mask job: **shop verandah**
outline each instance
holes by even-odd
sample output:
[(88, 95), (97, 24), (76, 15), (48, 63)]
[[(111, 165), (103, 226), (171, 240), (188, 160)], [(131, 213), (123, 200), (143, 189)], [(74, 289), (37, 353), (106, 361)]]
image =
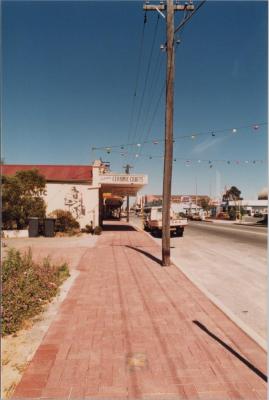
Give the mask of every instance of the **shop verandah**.
[[(121, 212), (124, 201), (127, 197), (135, 197), (140, 190), (148, 183), (148, 179), (147, 175), (141, 174), (123, 174), (113, 173), (109, 172), (109, 173), (100, 174), (99, 179), (100, 186), (99, 193), (99, 224), (102, 225), (104, 220), (119, 219), (127, 214), (121, 214)], [(128, 208), (126, 212), (128, 214), (129, 210)]]

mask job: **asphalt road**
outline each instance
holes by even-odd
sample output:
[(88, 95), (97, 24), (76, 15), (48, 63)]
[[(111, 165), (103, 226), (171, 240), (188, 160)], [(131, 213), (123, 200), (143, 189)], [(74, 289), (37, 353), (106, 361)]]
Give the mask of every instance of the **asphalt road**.
[(267, 245), (267, 228), (262, 226), (256, 226), (238, 225), (226, 223), (195, 222), (190, 221), (186, 230), (185, 234), (189, 236), (195, 236), (201, 233), (202, 235), (206, 234), (209, 240), (212, 235), (221, 238), (230, 240), (234, 243), (244, 243), (250, 246), (258, 247), (266, 249)]
[[(182, 271), (191, 276), (192, 280), (202, 286), (238, 318), (262, 338), (266, 339), (267, 332), (266, 311), (267, 285), (267, 228), (257, 226), (233, 225), (226, 223), (211, 223), (194, 221), (189, 223), (185, 230), (183, 238), (171, 238), (171, 254)], [(141, 219), (134, 218), (134, 223), (141, 227)], [(154, 239), (161, 245), (161, 239)]]

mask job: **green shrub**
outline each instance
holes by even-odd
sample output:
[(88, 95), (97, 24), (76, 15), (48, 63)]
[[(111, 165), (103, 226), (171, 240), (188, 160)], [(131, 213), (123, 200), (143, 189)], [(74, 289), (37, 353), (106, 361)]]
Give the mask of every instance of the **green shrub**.
[(81, 233), (86, 233), (91, 234), (89, 233), (93, 234), (93, 229), (92, 224), (90, 225), (88, 224), (84, 226), (86, 227), (81, 229)]
[(45, 258), (41, 264), (35, 263), (32, 258), (32, 254), (30, 249), (24, 255), (14, 249), (9, 249), (8, 253), (2, 264), (2, 335), (11, 334), (22, 328), (25, 321), (42, 311), (43, 305), (54, 296), (56, 295), (58, 288), (61, 284), (69, 275), (68, 267), (66, 263), (59, 265), (52, 265), (49, 258)]
[(55, 231), (58, 232), (65, 232), (76, 229), (79, 229), (80, 227), (79, 223), (76, 220), (72, 215), (71, 212), (60, 209), (57, 209), (50, 213), (50, 217), (56, 218), (55, 227)]
[(93, 232), (93, 228), (92, 225), (87, 224), (85, 227), (86, 234), (87, 233), (92, 233)]
[(100, 226), (96, 226), (93, 231), (93, 234), (98, 235), (100, 235), (102, 232), (102, 228)]

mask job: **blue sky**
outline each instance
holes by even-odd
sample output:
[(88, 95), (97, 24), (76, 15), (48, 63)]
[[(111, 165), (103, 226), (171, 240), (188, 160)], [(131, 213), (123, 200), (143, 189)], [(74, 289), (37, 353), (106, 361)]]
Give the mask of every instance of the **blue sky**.
[[(143, 2), (137, 1), (104, 2), (82, 1), (32, 1), (3, 1), (2, 6), (2, 53), (3, 57), (2, 90), (2, 153), (6, 163), (73, 164), (87, 164), (100, 157), (110, 162), (113, 170), (120, 171), (127, 161), (134, 165), (133, 171), (149, 174), (149, 184), (144, 193), (162, 193), (162, 158), (122, 156), (118, 153), (98, 151), (92, 152), (90, 148), (140, 142), (146, 139), (164, 138), (164, 90), (166, 53), (160, 50), (160, 45), (165, 43), (165, 21), (155, 12), (147, 12), (143, 43), (141, 39), (144, 19)], [(250, 127), (237, 130), (236, 134), (227, 133), (176, 140), (174, 148), (173, 193), (194, 193), (197, 184), (199, 193), (217, 195), (227, 186), (238, 186), (244, 198), (257, 196), (257, 192), (267, 184), (267, 163), (214, 163), (210, 169), (208, 162), (186, 164), (178, 159), (231, 160), (267, 160), (267, 124), (254, 131), (251, 126), (257, 123), (267, 122), (267, 3), (260, 1), (207, 1), (178, 36), (181, 41), (176, 50), (176, 65), (174, 123), (174, 136), (246, 126)], [(163, 155), (162, 143), (143, 145), (141, 155)], [(175, 17), (176, 27), (183, 16), (179, 11)], [(142, 62), (138, 70), (139, 53)]]

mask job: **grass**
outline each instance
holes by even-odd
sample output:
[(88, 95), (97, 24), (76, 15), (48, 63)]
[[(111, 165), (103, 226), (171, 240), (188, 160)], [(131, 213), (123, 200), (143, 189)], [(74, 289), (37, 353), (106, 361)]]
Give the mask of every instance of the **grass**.
[(59, 265), (52, 264), (49, 258), (45, 258), (42, 263), (37, 263), (33, 261), (32, 254), (30, 249), (25, 253), (21, 254), (18, 250), (13, 249), (9, 249), (7, 255), (2, 264), (2, 336), (15, 333), (26, 325), (27, 321), (41, 312), (45, 304), (53, 298), (57, 293), (59, 287), (62, 283), (69, 275), (68, 265), (66, 263)]

